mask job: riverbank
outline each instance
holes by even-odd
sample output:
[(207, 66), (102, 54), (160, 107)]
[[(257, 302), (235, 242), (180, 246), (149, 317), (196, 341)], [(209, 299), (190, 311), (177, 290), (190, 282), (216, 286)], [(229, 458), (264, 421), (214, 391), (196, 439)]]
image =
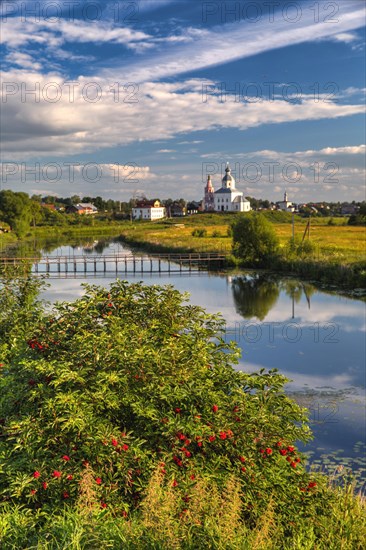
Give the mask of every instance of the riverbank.
[[(227, 267), (257, 268), (262, 266), (245, 264), (232, 255), (232, 239), (230, 233), (230, 226), (234, 214), (199, 214), (192, 216), (152, 222), (134, 222), (126, 221), (118, 222), (93, 220), (91, 225), (40, 227), (33, 228), (26, 237), (18, 241), (14, 234), (0, 234), (0, 253), (20, 254), (25, 256), (37, 253), (38, 241), (42, 241), (42, 247), (46, 250), (56, 243), (62, 245), (66, 240), (75, 242), (86, 239), (99, 239), (105, 237), (120, 237), (121, 241), (140, 250), (158, 253), (184, 253), (213, 252), (224, 253), (227, 258)], [(297, 276), (321, 285), (333, 286), (348, 293), (361, 296), (366, 286), (366, 249), (365, 228), (345, 225), (346, 219), (337, 217), (330, 226), (327, 218), (318, 218), (311, 221), (311, 241), (313, 245), (313, 252), (305, 257), (293, 257), (287, 251), (287, 244), (292, 235), (291, 215), (281, 212), (268, 212), (267, 216), (273, 224), (281, 245), (281, 256), (271, 264), (271, 270), (283, 274)], [(295, 216), (295, 237), (301, 240), (308, 219)]]
[[(282, 247), (282, 252), (279, 258), (271, 263), (271, 270), (282, 274), (298, 276), (304, 279), (327, 286), (332, 285), (351, 294), (363, 296), (366, 285), (366, 264), (365, 229), (361, 227), (343, 226), (327, 226), (322, 223), (318, 225), (313, 224), (312, 231), (313, 252), (305, 257), (296, 258), (287, 253), (286, 245), (292, 234), (291, 224), (285, 223), (275, 223), (274, 226)], [(120, 239), (130, 246), (149, 252), (164, 253), (179, 252), (183, 253), (204, 252), (216, 252), (225, 253), (227, 257), (227, 267), (256, 268), (263, 267), (242, 262), (231, 254), (232, 240), (230, 234), (230, 216), (220, 220), (220, 216), (211, 215), (191, 218), (180, 223), (170, 221), (154, 223), (136, 223), (122, 229)], [(299, 235), (304, 229), (304, 224), (295, 234)], [(198, 236), (198, 231), (204, 229), (202, 236)]]
[(32, 228), (27, 235), (20, 239), (16, 237), (15, 233), (3, 234), (0, 235), (0, 256), (11, 255), (36, 256), (39, 249), (39, 242), (44, 250), (50, 248), (55, 244), (62, 244), (66, 242), (83, 240), (87, 241), (89, 239), (117, 237), (126, 227), (130, 222), (110, 222), (108, 223), (98, 223), (88, 226), (79, 225), (73, 226), (52, 226)]

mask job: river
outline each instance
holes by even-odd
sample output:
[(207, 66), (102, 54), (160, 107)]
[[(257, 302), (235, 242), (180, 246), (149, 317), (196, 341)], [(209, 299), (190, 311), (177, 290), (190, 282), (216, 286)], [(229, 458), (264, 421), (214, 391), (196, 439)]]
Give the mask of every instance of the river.
[[(235, 340), (242, 351), (241, 363), (236, 367), (248, 372), (276, 368), (291, 380), (285, 391), (309, 410), (310, 425), (314, 434), (314, 440), (301, 448), (307, 453), (312, 465), (332, 473), (343, 466), (352, 467), (359, 488), (364, 484), (366, 468), (365, 451), (366, 424), (365, 407), (365, 305), (363, 301), (320, 290), (311, 284), (294, 279), (253, 272), (214, 273), (210, 272), (190, 273), (184, 271), (176, 274), (124, 273), (97, 274), (89, 273), (69, 273), (67, 277), (54, 273), (50, 273), (49, 286), (43, 293), (43, 297), (51, 302), (73, 300), (83, 294), (81, 283), (85, 282), (107, 286), (118, 277), (127, 280), (143, 281), (147, 284), (171, 284), (180, 291), (190, 293), (190, 301), (205, 308), (210, 313), (221, 313), (226, 323), (225, 340)], [(100, 261), (103, 254), (130, 254), (131, 250), (116, 239), (85, 242), (84, 238), (83, 244), (63, 245), (49, 243), (41, 253), (51, 256), (68, 256), (86, 254)]]

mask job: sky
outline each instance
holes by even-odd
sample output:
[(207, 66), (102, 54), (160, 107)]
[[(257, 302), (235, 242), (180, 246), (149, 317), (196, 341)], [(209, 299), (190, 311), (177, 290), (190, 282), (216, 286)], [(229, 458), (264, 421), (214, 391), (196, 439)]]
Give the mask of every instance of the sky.
[(1, 188), (36, 194), (62, 196), (100, 196), (117, 200), (128, 200), (132, 197), (201, 199), (207, 175), (211, 175), (215, 190), (220, 187), (226, 163), (230, 163), (237, 186), (246, 196), (281, 201), (285, 189), (293, 202), (365, 200), (365, 4), (363, 0), (285, 0), (202, 1), (198, 0), (52, 0), (24, 1), (2, 1), (0, 8), (0, 44), (2, 63), (1, 101)]

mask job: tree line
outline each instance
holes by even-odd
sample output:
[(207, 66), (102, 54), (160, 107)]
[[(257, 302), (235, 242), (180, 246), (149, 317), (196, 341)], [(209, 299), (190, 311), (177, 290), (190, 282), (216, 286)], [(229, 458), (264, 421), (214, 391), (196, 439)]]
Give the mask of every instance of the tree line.
[[(2, 190), (0, 194), (0, 228), (7, 226), (20, 237), (24, 236), (31, 227), (46, 225), (61, 226), (71, 224), (92, 224), (92, 219), (88, 216), (83, 216), (68, 214), (68, 210), (71, 206), (81, 203), (92, 203), (97, 209), (100, 217), (107, 219), (126, 219), (130, 217), (131, 212), (137, 201), (136, 197), (126, 201), (121, 201), (103, 198), (99, 196), (95, 197), (74, 195), (66, 198), (51, 196), (34, 195), (30, 196), (24, 192), (14, 192), (10, 190)], [(187, 202), (183, 199), (174, 200), (170, 198), (160, 202), (168, 207), (174, 204), (178, 204), (184, 207)]]

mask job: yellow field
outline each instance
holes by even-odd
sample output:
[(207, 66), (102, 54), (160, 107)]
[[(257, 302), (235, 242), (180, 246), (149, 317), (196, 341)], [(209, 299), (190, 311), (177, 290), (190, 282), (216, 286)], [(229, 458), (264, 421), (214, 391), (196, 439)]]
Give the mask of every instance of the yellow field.
[[(189, 221), (189, 225), (185, 224), (185, 220), (178, 224), (148, 223), (137, 224), (123, 230), (122, 234), (138, 243), (143, 242), (171, 248), (182, 248), (200, 251), (221, 251), (230, 252), (232, 239), (227, 234), (229, 223), (213, 224), (203, 224), (198, 218), (196, 225), (193, 217)], [(346, 263), (352, 263), (366, 259), (366, 227), (360, 227), (340, 225), (328, 226), (322, 220), (319, 224), (312, 222), (310, 232), (311, 239), (315, 245), (315, 259)], [(292, 226), (288, 223), (277, 223), (273, 224), (282, 246), (284, 246), (292, 234)], [(295, 236), (302, 239), (306, 224), (306, 220), (300, 222), (295, 225)], [(193, 237), (192, 233), (194, 229), (204, 229), (208, 232), (206, 237)], [(219, 233), (221, 236), (213, 236), (214, 233)]]
[[(341, 260), (351, 263), (357, 261), (366, 260), (366, 228), (355, 226), (337, 226), (319, 225), (312, 223), (310, 230), (310, 237), (316, 246), (317, 251), (320, 255), (329, 256), (329, 259), (336, 258), (337, 254)], [(275, 228), (282, 245), (292, 236), (292, 227), (288, 224), (276, 224)], [(302, 238), (305, 228), (304, 226), (295, 227), (295, 236)]]

